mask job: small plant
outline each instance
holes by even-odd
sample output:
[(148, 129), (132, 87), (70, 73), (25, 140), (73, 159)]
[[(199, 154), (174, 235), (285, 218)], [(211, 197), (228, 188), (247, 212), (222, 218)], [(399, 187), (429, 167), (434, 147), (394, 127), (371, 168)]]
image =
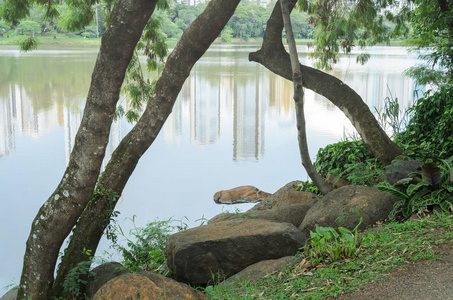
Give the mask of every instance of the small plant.
[(166, 261), (165, 243), (171, 233), (187, 229), (188, 225), (182, 222), (176, 226), (172, 225), (173, 221), (172, 219), (162, 221), (156, 220), (148, 224), (143, 228), (135, 226), (135, 216), (131, 219), (134, 224), (134, 228), (129, 232), (129, 236), (127, 238), (120, 225), (115, 226), (117, 233), (125, 238), (128, 246), (123, 246), (114, 241), (112, 247), (117, 249), (123, 257), (123, 265), (127, 268), (134, 272), (144, 271), (153, 271), (165, 275), (167, 274), (163, 267)]
[(396, 197), (400, 200), (395, 203), (393, 208), (389, 215), (389, 219), (394, 219), (397, 214), (401, 212), (404, 218), (408, 218), (415, 212), (426, 210), (428, 207), (437, 205), (446, 212), (453, 211), (453, 156), (446, 160), (442, 160), (440, 166), (432, 162), (425, 163), (421, 168), (421, 172), (413, 173), (411, 177), (405, 178), (400, 180), (393, 185), (387, 182), (382, 182), (375, 187), (382, 192), (386, 192)]
[(398, 98), (394, 98), (392, 94), (389, 89), (390, 96), (384, 99), (384, 107), (378, 110), (376, 107), (374, 108), (377, 115), (377, 119), (383, 129), (386, 130), (387, 126), (390, 126), (393, 136), (397, 135), (405, 129), (408, 123), (410, 118), (411, 110), (401, 110), (399, 105)]
[(301, 183), (296, 187), (296, 191), (302, 191), (307, 192), (314, 193), (319, 195), (320, 193), (318, 188), (314, 183), (309, 181), (306, 181)]
[(310, 231), (310, 242), (307, 242), (305, 246), (305, 256), (311, 258), (316, 262), (327, 260), (331, 262), (343, 258), (347, 258), (356, 252), (358, 244), (358, 227), (363, 222), (363, 218), (361, 218), (359, 223), (352, 231), (343, 227), (338, 228), (339, 234), (333, 227), (324, 227), (316, 225), (316, 228), (315, 232)]
[[(70, 299), (88, 299), (84, 291), (80, 289), (88, 283), (86, 279), (88, 274), (95, 276), (96, 274), (90, 271), (90, 268), (94, 259), (91, 255), (91, 251), (84, 248), (83, 253), (88, 256), (88, 259), (79, 263), (72, 269), (68, 273), (65, 278), (63, 285), (63, 291), (65, 295), (70, 296), (69, 300)], [(59, 297), (61, 298), (56, 298), (56, 300), (65, 300), (69, 297)]]

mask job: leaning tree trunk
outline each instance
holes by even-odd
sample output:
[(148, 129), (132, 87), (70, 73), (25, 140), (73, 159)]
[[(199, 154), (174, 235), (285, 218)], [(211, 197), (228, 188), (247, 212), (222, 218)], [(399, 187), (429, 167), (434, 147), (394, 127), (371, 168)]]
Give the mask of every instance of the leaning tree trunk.
[(200, 58), (219, 35), (234, 12), (240, 0), (212, 0), (207, 6), (203, 13), (194, 20), (184, 33), (173, 51), (168, 58), (163, 72), (156, 85), (155, 95), (150, 101), (144, 113), (138, 122), (120, 143), (114, 152), (102, 175), (98, 184), (98, 188), (103, 190), (98, 194), (104, 194), (90, 202), (80, 218), (74, 231), (72, 238), (59, 267), (57, 276), (52, 293), (55, 297), (63, 294), (62, 285), (66, 274), (80, 262), (87, 260), (87, 256), (81, 251), (85, 248), (95, 252), (104, 230), (109, 223), (116, 201), (112, 196), (116, 194), (121, 194), (123, 189), (134, 170), (140, 158), (153, 142), (170, 113), (181, 89), (193, 66)]
[(102, 39), (101, 46), (94, 69), (83, 117), (75, 142), (68, 166), (58, 187), (40, 209), (32, 224), (30, 235), (27, 241), (21, 280), (17, 299), (30, 298), (37, 300), (49, 300), (50, 296), (56, 263), (61, 245), (72, 229), (91, 197), (98, 178), (108, 139), (110, 128), (126, 69), (132, 56), (134, 49), (143, 29), (154, 10), (157, 0), (118, 0), (113, 10), (108, 29)]
[(289, 49), (292, 72), (292, 77), (294, 89), (294, 97), (297, 123), (299, 147), (302, 163), (308, 174), (321, 193), (325, 195), (331, 191), (331, 189), (321, 177), (314, 167), (309, 155), (306, 131), (304, 109), (304, 101), (303, 80), (298, 57), (297, 50), (292, 28), (288, 0), (280, 0), (281, 7), (284, 26), (286, 34), (286, 37)]
[[(337, 78), (321, 71), (301, 64), (300, 66), (303, 77), (303, 86), (325, 97), (342, 110), (352, 123), (362, 138), (364, 142), (379, 161), (386, 165), (390, 163), (396, 157), (403, 154), (403, 150), (396, 145), (387, 135), (381, 127), (367, 105), (356, 92), (343, 82)], [(277, 3), (268, 21), (266, 31), (263, 40), (262, 48), (256, 52), (249, 54), (249, 60), (260, 63), (271, 71), (289, 80), (292, 80), (291, 64), (289, 56), (282, 43), (282, 37), (283, 23), (282, 19), (281, 6)], [(289, 3), (289, 10), (293, 10), (294, 4)]]

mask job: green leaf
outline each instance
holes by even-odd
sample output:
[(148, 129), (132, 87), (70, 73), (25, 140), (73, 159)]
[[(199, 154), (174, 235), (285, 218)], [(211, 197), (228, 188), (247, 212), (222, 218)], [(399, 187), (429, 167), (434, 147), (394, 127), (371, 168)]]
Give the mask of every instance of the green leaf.
[(422, 178), (423, 180), (428, 182), (436, 189), (438, 188), (441, 181), (441, 170), (438, 165), (433, 162), (429, 162), (422, 165)]
[(379, 191), (388, 193), (402, 200), (405, 200), (409, 198), (409, 196), (388, 183), (389, 182), (383, 182), (376, 185), (376, 187)]

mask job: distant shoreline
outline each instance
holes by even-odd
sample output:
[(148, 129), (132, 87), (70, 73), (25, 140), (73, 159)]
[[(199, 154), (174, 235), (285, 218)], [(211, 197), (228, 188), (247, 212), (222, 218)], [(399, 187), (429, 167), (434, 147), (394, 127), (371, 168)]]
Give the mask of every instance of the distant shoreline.
[[(92, 46), (101, 46), (101, 38), (68, 37), (69, 36), (60, 35), (55, 38), (52, 36), (41, 36), (37, 37), (39, 42), (39, 46), (46, 45), (69, 45)], [(246, 41), (237, 38), (232, 40), (228, 42), (224, 42), (218, 37), (214, 42), (214, 44), (262, 44), (262, 38), (252, 38)], [(10, 37), (0, 37), (0, 45), (17, 45), (18, 38)], [(296, 39), (296, 43), (300, 45), (304, 45), (315, 42), (314, 40), (308, 39)], [(399, 40), (391, 40), (389, 46), (405, 46), (405, 41)], [(167, 41), (168, 46), (171, 48), (175, 46), (178, 40), (177, 38), (172, 38)], [(385, 46), (388, 44), (382, 43), (376, 45)]]

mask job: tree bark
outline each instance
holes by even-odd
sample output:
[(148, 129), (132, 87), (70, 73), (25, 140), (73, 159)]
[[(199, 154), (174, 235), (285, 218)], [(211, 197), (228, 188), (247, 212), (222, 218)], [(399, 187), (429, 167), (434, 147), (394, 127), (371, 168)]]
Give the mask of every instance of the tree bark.
[[(316, 69), (300, 64), (301, 71), (304, 75), (303, 80), (303, 86), (325, 97), (340, 109), (349, 119), (357, 130), (364, 142), (379, 161), (386, 165), (390, 164), (393, 159), (399, 155), (403, 155), (403, 150), (396, 145), (387, 135), (381, 127), (368, 107), (357, 93), (342, 81), (333, 76)], [(256, 52), (249, 54), (249, 60), (260, 63), (271, 71), (291, 81), (292, 77), (290, 58), (282, 43), (282, 34), (283, 24), (280, 3), (277, 3), (269, 19), (263, 41), (262, 48)], [(289, 3), (289, 11), (293, 10), (294, 4)]]
[(280, 0), (283, 21), (286, 34), (287, 43), (289, 48), (290, 60), (292, 71), (292, 77), (294, 89), (294, 96), (296, 115), (299, 147), (302, 163), (308, 174), (321, 193), (325, 195), (332, 190), (321, 177), (314, 167), (309, 154), (306, 132), (304, 109), (304, 99), (303, 80), (298, 57), (297, 50), (292, 28), (288, 0)]
[(110, 223), (110, 218), (116, 204), (111, 198), (112, 193), (121, 194), (129, 178), (133, 172), (140, 158), (153, 142), (157, 136), (170, 113), (181, 89), (193, 66), (201, 57), (220, 33), (234, 12), (240, 0), (211, 0), (203, 13), (194, 20), (183, 34), (180, 40), (168, 58), (162, 76), (157, 80), (155, 94), (147, 106), (145, 111), (140, 119), (115, 150), (98, 183), (107, 193), (102, 197), (90, 202), (78, 221), (69, 245), (59, 267), (52, 294), (56, 296), (62, 295), (62, 285), (66, 274), (80, 262), (87, 260), (87, 256), (82, 253), (83, 248), (90, 249), (94, 253), (106, 227)]
[(157, 0), (118, 0), (113, 10), (109, 27), (102, 39), (101, 46), (94, 69), (83, 117), (75, 141), (68, 166), (58, 187), (40, 209), (32, 224), (30, 235), (27, 241), (21, 280), (17, 299), (30, 298), (37, 300), (49, 300), (51, 291), (56, 261), (61, 246), (75, 224), (91, 197), (98, 178), (108, 139), (110, 128), (126, 70), (142, 31), (154, 10)]

